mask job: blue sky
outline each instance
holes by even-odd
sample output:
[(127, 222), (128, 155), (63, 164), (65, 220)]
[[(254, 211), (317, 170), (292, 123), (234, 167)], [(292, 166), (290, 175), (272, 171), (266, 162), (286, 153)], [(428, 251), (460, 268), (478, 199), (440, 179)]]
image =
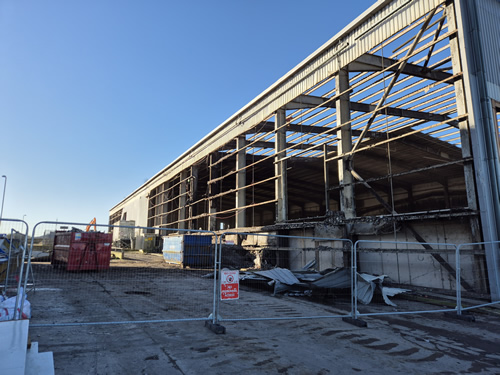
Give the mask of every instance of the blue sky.
[[(42, 219), (85, 223), (97, 216), (97, 223), (107, 223), (109, 209), (263, 91), (333, 36), (372, 4), (374, 0), (343, 2), (336, 0), (299, 1), (293, 0), (214, 1), (46, 0), (0, 0), (0, 120), (1, 138), (0, 175), (8, 175), (3, 218), (25, 218), (31, 226)], [(0, 189), (3, 193), (4, 179), (0, 179)]]

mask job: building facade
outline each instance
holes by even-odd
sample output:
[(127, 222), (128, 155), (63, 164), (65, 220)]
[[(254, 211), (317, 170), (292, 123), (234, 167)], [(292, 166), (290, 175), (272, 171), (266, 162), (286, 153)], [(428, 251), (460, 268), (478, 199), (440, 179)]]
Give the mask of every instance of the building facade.
[[(500, 0), (380, 0), (283, 77), (110, 210), (110, 224), (132, 219), (138, 227), (253, 232), (379, 241), (384, 240), (426, 243), (473, 243), (498, 241), (500, 233), (500, 176), (499, 153), (500, 85)], [(405, 265), (368, 248), (360, 253), (375, 274), (392, 267), (400, 275), (410, 275), (415, 268), (433, 269), (432, 276), (410, 281), (416, 285), (453, 289), (453, 260), (438, 247), (423, 244), (424, 254), (407, 254)], [(471, 256), (470, 266), (465, 271), (475, 283), (461, 285), (466, 289), (492, 293), (492, 298), (500, 298), (500, 263), (497, 245), (480, 246)], [(408, 276), (400, 276), (400, 283), (406, 284)]]

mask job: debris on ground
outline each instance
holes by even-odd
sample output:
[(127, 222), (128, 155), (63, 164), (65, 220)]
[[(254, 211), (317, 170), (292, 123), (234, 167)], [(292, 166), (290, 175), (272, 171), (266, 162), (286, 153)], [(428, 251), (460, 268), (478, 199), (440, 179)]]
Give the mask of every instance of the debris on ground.
[[(19, 297), (15, 296), (6, 299), (4, 295), (0, 294), (0, 321), (13, 320), (15, 316), (19, 314), (21, 310), (21, 304), (22, 306), (21, 319), (29, 319), (31, 316), (31, 307), (29, 302), (26, 298), (26, 295), (24, 295), (24, 302), (22, 302), (23, 288), (20, 288)], [(16, 298), (18, 297), (17, 306), (16, 305)]]
[[(274, 288), (273, 295), (285, 293), (290, 296), (312, 296), (313, 292), (321, 290), (350, 289), (352, 284), (351, 277), (351, 270), (347, 268), (339, 268), (329, 269), (319, 272), (312, 270), (315, 262), (311, 262), (300, 270), (296, 271), (278, 267), (268, 270), (250, 270), (240, 271), (240, 282), (251, 281), (258, 281), (266, 283)], [(387, 275), (372, 275), (365, 273), (357, 273), (357, 300), (363, 304), (369, 304), (372, 300), (375, 293), (381, 294), (385, 303), (396, 308), (397, 305), (388, 298), (402, 293), (409, 292), (411, 290), (384, 286), (383, 283)]]

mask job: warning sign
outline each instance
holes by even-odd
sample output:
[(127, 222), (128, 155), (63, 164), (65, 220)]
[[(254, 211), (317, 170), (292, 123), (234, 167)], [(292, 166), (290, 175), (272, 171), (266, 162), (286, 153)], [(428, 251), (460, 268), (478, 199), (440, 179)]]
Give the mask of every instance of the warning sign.
[(221, 300), (239, 299), (239, 271), (229, 270), (221, 270)]

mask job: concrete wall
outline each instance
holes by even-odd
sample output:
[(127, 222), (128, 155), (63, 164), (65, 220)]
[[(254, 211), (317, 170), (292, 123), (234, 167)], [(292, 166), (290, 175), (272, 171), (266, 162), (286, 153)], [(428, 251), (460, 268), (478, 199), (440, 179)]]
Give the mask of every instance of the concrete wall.
[[(456, 290), (455, 277), (449, 274), (430, 253), (424, 251), (424, 247), (416, 242), (415, 238), (410, 231), (404, 230), (397, 233), (396, 237), (392, 234), (373, 236), (366, 236), (361, 240), (374, 241), (366, 243), (359, 243), (358, 262), (359, 272), (365, 272), (373, 274), (384, 274), (390, 277), (393, 282), (423, 287)], [(419, 223), (413, 224), (413, 228), (429, 243), (432, 248), (437, 250), (447, 263), (455, 270), (456, 259), (453, 244), (471, 242), (470, 228), (468, 222), (460, 223), (453, 223), (442, 221), (432, 225)], [(471, 254), (462, 254), (461, 259), (461, 267), (462, 277), (470, 284), (479, 290), (484, 288), (485, 272), (482, 264), (482, 257), (478, 257)], [(369, 253), (362, 250), (375, 251)], [(437, 242), (441, 245), (432, 245)], [(396, 241), (399, 243), (390, 243)]]
[[(294, 250), (290, 250), (290, 269), (295, 270), (301, 269), (304, 265), (313, 260), (316, 261), (315, 269), (321, 271), (329, 268), (344, 267), (343, 252), (343, 247), (345, 242), (333, 240), (326, 240), (314, 235), (315, 231), (311, 227), (311, 229), (292, 231), (289, 235), (299, 237), (313, 237), (311, 238), (295, 238), (289, 239), (289, 247)], [(305, 251), (297, 250), (299, 249), (305, 249)]]

